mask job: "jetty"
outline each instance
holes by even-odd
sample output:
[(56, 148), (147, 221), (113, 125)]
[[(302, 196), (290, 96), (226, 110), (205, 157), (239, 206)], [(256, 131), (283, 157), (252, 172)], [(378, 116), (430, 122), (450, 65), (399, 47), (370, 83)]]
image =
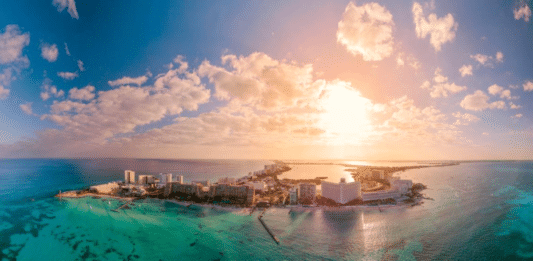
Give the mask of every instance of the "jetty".
[(280, 242), (279, 240), (269, 228), (266, 224), (262, 219), (263, 215), (266, 211), (268, 209), (266, 209), (259, 215), (258, 219), (265, 229), (273, 239), (279, 246)]
[(119, 210), (127, 206), (128, 205), (132, 204), (132, 202), (128, 202), (115, 209), (111, 209), (111, 211), (118, 212), (118, 210)]

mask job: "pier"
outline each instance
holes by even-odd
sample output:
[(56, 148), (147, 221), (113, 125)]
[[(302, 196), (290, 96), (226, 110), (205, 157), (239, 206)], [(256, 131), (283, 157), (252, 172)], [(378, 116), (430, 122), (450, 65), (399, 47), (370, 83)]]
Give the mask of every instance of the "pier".
[(276, 237), (266, 224), (262, 219), (263, 215), (266, 211), (268, 209), (266, 209), (259, 215), (258, 219), (261, 223), (265, 229), (277, 244), (279, 245), (280, 243), (279, 239)]
[(130, 204), (132, 204), (132, 202), (128, 202), (115, 209), (111, 209), (111, 211), (118, 212), (118, 210), (119, 210), (126, 206)]

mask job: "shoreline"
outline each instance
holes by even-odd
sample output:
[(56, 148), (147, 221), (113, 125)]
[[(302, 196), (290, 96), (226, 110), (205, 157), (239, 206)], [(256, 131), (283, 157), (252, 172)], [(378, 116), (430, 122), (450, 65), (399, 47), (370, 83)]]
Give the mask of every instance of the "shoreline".
[[(188, 207), (193, 205), (201, 207), (221, 210), (233, 212), (239, 212), (248, 214), (256, 209), (255, 205), (247, 207), (236, 205), (221, 205), (204, 202), (182, 201), (175, 198), (160, 198), (147, 196), (139, 197), (125, 197), (117, 195), (104, 194), (100, 194), (92, 192), (85, 192), (79, 195), (79, 190), (68, 191), (55, 195), (56, 198), (82, 198), (87, 197), (104, 198), (108, 198), (126, 202), (131, 202), (143, 199), (155, 199), (173, 203), (182, 206)], [(273, 205), (266, 208), (283, 209), (288, 209), (291, 211), (301, 212), (321, 210), (328, 211), (337, 211), (376, 210), (395, 209), (419, 206), (423, 204), (425, 199), (428, 200), (421, 192), (417, 197), (411, 199), (412, 201), (408, 203), (400, 201), (395, 204), (380, 204), (370, 203), (358, 205), (344, 206), (331, 206), (323, 205), (305, 206), (301, 204), (297, 205)], [(441, 167), (459, 165), (459, 163), (442, 163), (426, 166), (412, 166), (392, 167), (370, 166), (358, 166), (364, 169), (386, 169), (387, 175), (391, 176), (395, 173), (397, 173), (412, 169), (432, 167)], [(285, 170), (266, 175), (264, 176), (277, 176), (288, 170)], [(347, 169), (351, 174), (355, 176), (354, 169)], [(354, 167), (354, 165), (344, 165), (344, 167)], [(284, 164), (290, 165), (293, 163), (285, 163)], [(297, 179), (290, 181), (299, 181)], [(256, 208), (260, 210), (265, 208)]]
[[(393, 205), (389, 204), (379, 205), (365, 205), (343, 206), (309, 206), (297, 205), (273, 206), (266, 208), (245, 207), (229, 206), (224, 206), (208, 203), (199, 203), (188, 201), (179, 201), (175, 199), (148, 198), (142, 198), (144, 199), (148, 199), (171, 203), (185, 207), (194, 206), (209, 209), (213, 209), (230, 212), (241, 215), (249, 215), (253, 214), (252, 210), (264, 209), (287, 210), (290, 212), (297, 212), (301, 213), (306, 212), (324, 211), (333, 212), (344, 212), (367, 211), (380, 211), (391, 209), (397, 209), (408, 208), (418, 206), (423, 204), (423, 199), (419, 199), (412, 203), (400, 203)], [(107, 198), (123, 201), (132, 202), (139, 199), (135, 198), (125, 198), (104, 194), (87, 193), (87, 194), (72, 196), (61, 196), (70, 199), (79, 199), (88, 197)], [(75, 191), (63, 192), (66, 193), (71, 193)]]

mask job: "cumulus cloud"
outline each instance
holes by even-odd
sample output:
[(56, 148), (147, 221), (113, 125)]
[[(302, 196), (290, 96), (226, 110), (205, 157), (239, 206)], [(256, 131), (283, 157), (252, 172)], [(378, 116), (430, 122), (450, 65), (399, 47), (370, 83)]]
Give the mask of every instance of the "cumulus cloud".
[(43, 81), (43, 82), (41, 87), (42, 91), (40, 94), (41, 100), (45, 101), (52, 97), (58, 98), (63, 96), (64, 95), (64, 91), (62, 90), (58, 90), (56, 86), (52, 85), (52, 81), (50, 79), (46, 78)]
[(357, 6), (351, 1), (346, 7), (342, 20), (338, 23), (337, 38), (337, 42), (345, 46), (349, 52), (355, 56), (362, 55), (364, 61), (379, 61), (391, 55), (393, 51), (393, 41), (392, 32), (394, 25), (392, 14), (384, 7), (376, 3), (369, 3), (361, 6)]
[(29, 115), (34, 115), (32, 109), (32, 104), (30, 101), (29, 103), (21, 104), (20, 105), (21, 110), (25, 113)]
[(140, 86), (145, 83), (148, 79), (148, 77), (146, 76), (142, 76), (134, 78), (129, 77), (125, 76), (125, 77), (112, 81), (108, 81), (108, 84), (111, 86), (117, 86), (133, 84)]
[(524, 91), (533, 91), (533, 83), (532, 81), (528, 81), (524, 83), (523, 86)]
[(84, 64), (81, 60), (78, 60), (77, 63), (78, 67), (81, 72), (85, 71)]
[(386, 137), (396, 144), (401, 140), (412, 144), (431, 143), (452, 143), (458, 141), (461, 133), (455, 125), (447, 123), (447, 119), (446, 115), (436, 108), (432, 106), (420, 108), (414, 104), (414, 100), (410, 99), (406, 96), (393, 100), (385, 105), (385, 113), (390, 113), (390, 115), (383, 124), (376, 128), (376, 132), (382, 132), (382, 138)]
[(518, 7), (517, 7), (513, 10), (514, 18), (517, 20), (524, 19), (525, 22), (528, 22), (531, 16), (531, 10), (528, 5), (527, 2), (521, 2)]
[(74, 0), (53, 0), (52, 4), (56, 7), (57, 7), (58, 12), (62, 12), (66, 7), (69, 14), (70, 14), (72, 18), (79, 19), (79, 17)]
[(399, 53), (398, 53), (396, 61), (398, 66), (403, 66), (407, 63), (410, 66), (416, 70), (420, 68), (420, 62), (412, 55), (406, 55), (405, 53), (401, 52)]
[(5, 99), (9, 96), (10, 90), (5, 88), (3, 87), (5, 86), (0, 85), (0, 100), (4, 100)]
[(6, 64), (15, 62), (19, 62), (28, 63), (29, 61), (27, 57), (22, 55), (22, 51), (24, 47), (28, 46), (30, 41), (30, 37), (29, 33), (22, 34), (18, 26), (19, 25), (8, 25), (1, 31), (5, 31), (2, 33), (0, 33), (0, 64)]
[(487, 102), (489, 101), (489, 96), (486, 95), (483, 91), (479, 90), (477, 90), (472, 94), (466, 95), (464, 99), (461, 101), (460, 106), (467, 110), (477, 111), (481, 111), (487, 109), (504, 109), (505, 107), (505, 102), (503, 101), (496, 101), (491, 103)]
[(499, 63), (503, 62), (503, 60), (504, 56), (502, 52), (498, 52), (496, 53), (496, 57), (495, 57), (497, 62), (501, 62)]
[(87, 85), (86, 87), (79, 89), (75, 87), (70, 90), (69, 91), (69, 97), (70, 99), (81, 100), (92, 100), (95, 96), (95, 92), (94, 94), (95, 88), (95, 87), (91, 85)]
[(520, 114), (515, 114), (517, 115), (512, 116), (512, 118), (520, 118), (524, 115)]
[(418, 38), (426, 38), (429, 34), (430, 38), (430, 42), (436, 51), (440, 51), (441, 47), (444, 43), (453, 41), (455, 37), (458, 25), (454, 20), (453, 14), (448, 14), (444, 17), (438, 18), (436, 14), (432, 13), (425, 19), (424, 12), (422, 7), (418, 2), (414, 2), (412, 9), (413, 17), (416, 33)]
[(510, 102), (509, 105), (511, 109), (519, 109), (523, 107), (520, 105), (515, 104), (512, 102)]
[(78, 77), (79, 76), (77, 72), (58, 72), (57, 75), (62, 78), (66, 80), (72, 80)]
[(312, 66), (281, 62), (273, 59), (264, 53), (253, 53), (246, 57), (242, 56), (228, 55), (222, 57), (223, 64), (229, 65), (229, 69), (224, 68), (212, 65), (209, 61), (204, 61), (198, 69), (198, 74), (202, 77), (207, 77), (211, 83), (215, 85), (215, 97), (220, 100), (227, 100), (234, 99), (244, 104), (249, 104), (263, 110), (278, 110), (296, 105), (302, 97), (307, 97), (315, 88), (312, 81)]
[(476, 61), (481, 65), (487, 67), (493, 67), (494, 65), (494, 63), (502, 63), (503, 61), (504, 56), (502, 52), (497, 52), (495, 56), (495, 57), (483, 54), (480, 54), (470, 55), (470, 58), (474, 59)]
[(477, 116), (470, 114), (466, 113), (462, 114), (459, 112), (457, 112), (452, 114), (456, 119), (457, 117), (456, 123), (455, 121), (454, 125), (468, 125), (471, 123), (472, 123), (476, 122), (480, 120)]
[(433, 81), (433, 85), (430, 81), (426, 81), (422, 84), (421, 88), (430, 90), (430, 96), (433, 98), (446, 97), (450, 94), (458, 93), (467, 89), (467, 87), (463, 86), (456, 85), (455, 83), (451, 83), (448, 81), (448, 77), (441, 75), (442, 70), (440, 68), (436, 68), (434, 75), (435, 74)]
[(492, 85), (488, 88), (488, 92), (493, 95), (499, 95), (503, 100), (503, 98), (510, 99), (516, 99), (520, 98), (518, 97), (511, 96), (511, 92), (509, 89), (505, 89), (502, 87), (496, 84), (493, 85)]
[(41, 43), (41, 56), (49, 62), (54, 62), (57, 60), (58, 54), (58, 49), (56, 45), (56, 44), (51, 45), (47, 43), (43, 43), (42, 45)]
[(9, 68), (5, 68), (0, 75), (0, 100), (4, 100), (5, 99), (9, 96), (10, 90), (5, 88), (10, 85), (10, 84), (14, 79), (13, 75), (12, 74), (13, 69), (8, 67)]
[[(87, 103), (69, 100), (59, 102), (55, 101), (50, 108), (50, 113), (43, 115), (41, 119), (48, 119), (63, 127), (62, 132), (66, 132), (65, 136), (72, 135), (87, 142), (100, 143), (105, 143), (107, 139), (112, 138), (117, 134), (130, 133), (138, 126), (158, 121), (169, 115), (178, 115), (185, 110), (192, 111), (197, 110), (199, 105), (208, 102), (211, 92), (202, 85), (195, 73), (180, 74), (175, 70), (170, 70), (163, 76), (159, 77), (159, 86), (147, 86), (143, 87), (123, 86), (107, 91), (98, 91), (98, 97), (91, 100)], [(83, 89), (69, 92), (71, 98), (83, 100), (93, 96), (94, 86), (88, 86)]]
[(473, 69), (472, 65), (463, 65), (459, 70), (460, 73), (462, 77), (464, 77), (468, 75), (473, 75), (472, 69)]

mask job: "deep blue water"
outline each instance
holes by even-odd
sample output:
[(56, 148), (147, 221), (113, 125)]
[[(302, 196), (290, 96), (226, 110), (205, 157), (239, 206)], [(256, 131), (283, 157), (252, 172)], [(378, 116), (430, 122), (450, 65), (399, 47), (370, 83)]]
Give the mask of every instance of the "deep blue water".
[[(268, 161), (172, 160), (101, 159), (97, 160), (36, 159), (0, 160), (0, 260), (267, 260), (533, 260), (533, 162), (485, 162), (463, 163), (457, 166), (416, 169), (400, 173), (401, 177), (428, 185), (427, 196), (433, 199), (411, 208), (386, 208), (381, 212), (375, 209), (338, 211), (314, 210), (289, 212), (288, 208), (269, 209), (263, 218), (282, 242), (276, 245), (257, 220), (257, 213), (250, 216), (243, 212), (198, 207), (188, 208), (169, 202), (150, 200), (136, 204), (133, 208), (116, 213), (109, 210), (119, 205), (119, 201), (88, 198), (67, 200), (60, 202), (52, 197), (59, 190), (79, 189), (88, 185), (123, 179), (123, 170), (132, 169), (141, 174), (168, 172), (184, 174), (186, 181), (194, 179), (210, 179), (214, 181), (219, 177), (230, 176), (240, 177), (251, 171), (261, 169)], [(327, 176), (327, 173), (310, 173), (310, 176)]]

